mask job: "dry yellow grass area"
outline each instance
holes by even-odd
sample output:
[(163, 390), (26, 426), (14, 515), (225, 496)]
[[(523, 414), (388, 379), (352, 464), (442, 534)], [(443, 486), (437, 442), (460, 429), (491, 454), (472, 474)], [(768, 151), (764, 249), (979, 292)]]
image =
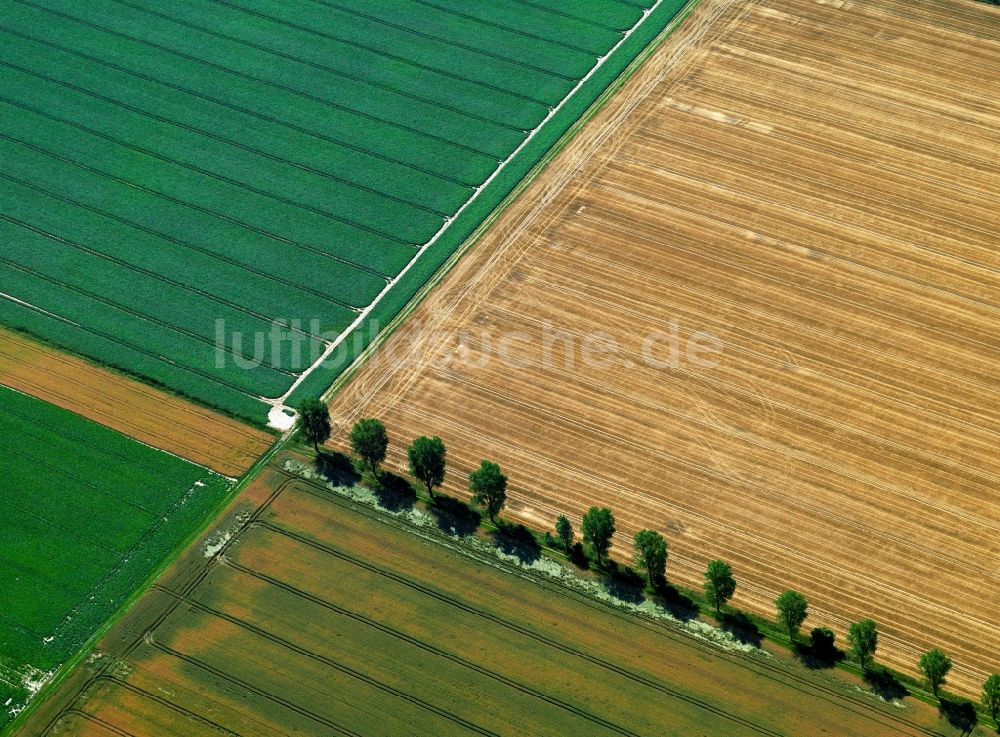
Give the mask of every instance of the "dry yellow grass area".
[[(730, 560), (740, 583), (734, 605), (771, 616), (776, 593), (791, 586), (810, 598), (808, 626), (832, 625), (842, 639), (849, 621), (871, 616), (881, 625), (880, 660), (914, 673), (918, 652), (937, 645), (954, 657), (953, 688), (975, 696), (986, 673), (1000, 670), (1000, 414), (997, 337), (1000, 162), (1000, 10), (963, 0), (765, 0), (734, 3), (706, 1), (503, 217), (332, 402), (342, 446), (345, 427), (359, 415), (382, 417), (395, 441), (390, 465), (405, 467), (404, 446), (416, 434), (438, 434), (448, 443), (451, 493), (465, 493), (465, 475), (482, 457), (498, 460), (511, 476), (509, 516), (545, 528), (562, 512), (576, 521), (590, 504), (610, 505), (618, 517), (617, 557), (630, 558), (629, 536), (644, 526), (662, 530), (670, 540), (669, 578), (696, 587), (709, 557)], [(669, 332), (673, 321), (681, 348), (697, 330), (722, 341), (715, 367), (682, 359), (675, 368), (649, 365), (642, 348), (653, 331)], [(599, 330), (618, 350), (587, 362), (583, 342)], [(663, 360), (669, 340), (660, 335), (650, 355)]]
[(241, 476), (268, 448), (275, 438), (265, 432), (176, 396), (36, 341), (24, 335), (0, 328), (0, 383), (74, 412), (147, 444), (193, 461), (228, 476)]

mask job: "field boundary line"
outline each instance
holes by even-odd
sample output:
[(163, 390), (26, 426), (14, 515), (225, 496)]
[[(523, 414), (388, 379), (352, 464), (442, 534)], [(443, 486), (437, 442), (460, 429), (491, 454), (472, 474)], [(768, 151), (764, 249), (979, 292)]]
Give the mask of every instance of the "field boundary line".
[[(586, 124), (598, 114), (606, 103), (657, 50), (660, 45), (699, 4), (700, 0), (691, 0), (608, 87), (494, 210), (442, 265), (403, 308), (322, 394), (327, 400), (345, 385), (374, 351), (378, 349), (458, 263), (486, 232), (539, 176), (549, 163), (567, 147)], [(701, 23), (692, 30), (692, 36), (671, 52), (655, 79), (644, 81), (643, 86), (634, 96), (627, 107), (614, 113), (614, 126), (606, 127), (592, 144), (586, 155), (592, 155), (610, 139), (615, 150), (622, 144), (625, 135), (620, 124), (634, 114), (661, 76), (677, 67), (683, 76), (692, 62), (691, 54), (696, 54), (703, 44), (725, 34), (733, 21), (718, 27), (721, 21), (734, 4), (734, 0), (718, 0)], [(572, 167), (553, 183), (547, 183), (538, 203), (531, 211), (519, 216), (510, 233), (503, 236), (505, 242), (490, 258), (490, 262), (472, 277), (479, 280), (490, 266), (504, 258), (520, 258), (524, 248), (510, 256), (513, 241), (531, 228), (545, 205), (549, 204), (582, 169), (584, 161), (574, 161)], [(471, 289), (467, 286), (444, 307), (452, 312), (460, 297)], [(761, 0), (751, 0), (736, 13), (741, 17), (749, 12), (749, 6), (758, 4)], [(445, 319), (436, 315), (434, 324), (439, 327)], [(388, 381), (388, 376), (383, 370), (380, 382)]]
[[(440, 239), (452, 224), (506, 168), (580, 89), (622, 46), (665, 0), (656, 0), (614, 46), (598, 59), (597, 63), (576, 84), (567, 94), (504, 160), (500, 162), (491, 175), (481, 184), (473, 189), (473, 193), (453, 214), (446, 218), (440, 229), (418, 249), (402, 270), (392, 277), (371, 303), (363, 309), (349, 326), (330, 342), (323, 354), (309, 367), (303, 371), (282, 396), (264, 401), (273, 407), (271, 414), (283, 414), (284, 403), (309, 375), (324, 362), (349, 335), (359, 328), (386, 295), (410, 270), (425, 252)], [(701, 0), (691, 0), (672, 21), (658, 39), (674, 28), (680, 20), (687, 16), (687, 11)], [(477, 233), (482, 233), (482, 227), (496, 219), (492, 213), (480, 226), (468, 240), (474, 240)], [(644, 60), (648, 54), (640, 54), (625, 71), (634, 70), (634, 61)], [(581, 117), (567, 133), (571, 137), (578, 130)], [(590, 107), (587, 112), (605, 98), (603, 93)], [(533, 179), (532, 172), (520, 181), (524, 183)], [(536, 168), (552, 158), (548, 157), (539, 162)], [(558, 141), (549, 152), (554, 152), (559, 145)], [(442, 268), (455, 261), (450, 258)], [(460, 248), (455, 254), (462, 254), (465, 250)], [(525, 188), (519, 184), (518, 193)], [(436, 283), (432, 278), (426, 284)], [(613, 82), (609, 89), (617, 88)], [(493, 212), (498, 214), (499, 207)], [(427, 294), (422, 289), (420, 294)], [(369, 347), (375, 343), (374, 339)]]
[[(613, 95), (628, 81), (661, 44), (691, 13), (700, 4), (702, 0), (690, 0), (667, 25), (630, 63), (608, 86), (545, 154), (430, 277), (391, 320), (332, 382), (322, 393), (321, 398), (327, 400), (344, 386), (373, 353), (379, 349), (395, 331), (413, 312), (485, 233), (536, 179), (542, 172), (570, 143), (585, 125), (597, 115)], [(292, 388), (294, 389), (307, 377), (304, 373)], [(320, 365), (322, 359), (308, 369), (310, 373)], [(291, 389), (282, 399), (282, 403), (293, 393)], [(384, 297), (387, 289), (378, 296)], [(419, 252), (410, 265), (416, 261)], [(361, 318), (355, 321), (360, 324)]]

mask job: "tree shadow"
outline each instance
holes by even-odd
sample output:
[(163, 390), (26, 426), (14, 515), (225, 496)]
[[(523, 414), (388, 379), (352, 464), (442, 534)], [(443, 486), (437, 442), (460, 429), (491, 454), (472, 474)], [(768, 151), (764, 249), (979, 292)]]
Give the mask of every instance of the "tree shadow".
[(672, 584), (663, 581), (656, 589), (661, 605), (668, 610), (671, 615), (677, 619), (686, 622), (697, 618), (699, 611), (697, 603), (690, 597)]
[(501, 522), (493, 535), (493, 539), (496, 546), (506, 554), (515, 556), (523, 563), (528, 564), (533, 563), (541, 557), (541, 547), (537, 540), (530, 530), (522, 524), (513, 524)]
[(317, 471), (328, 481), (337, 486), (351, 487), (361, 481), (361, 475), (356, 471), (353, 461), (346, 455), (338, 451), (329, 450), (324, 448), (319, 450), (315, 462)]
[(832, 668), (845, 659), (845, 653), (834, 646), (817, 644), (812, 642), (806, 642), (796, 641), (793, 647), (795, 653), (804, 666), (812, 670), (827, 669)]
[(971, 701), (950, 697), (941, 697), (939, 705), (939, 711), (942, 717), (947, 720), (950, 725), (959, 730), (963, 736), (971, 734), (978, 724), (978, 716), (975, 706)]
[(763, 641), (763, 636), (755, 622), (744, 611), (737, 610), (729, 612), (724, 612), (721, 616), (720, 627), (740, 643), (760, 647)]
[(481, 522), (481, 514), (464, 503), (452, 497), (438, 494), (431, 503), (429, 510), (436, 520), (440, 529), (450, 534), (465, 537), (475, 533)]
[(587, 570), (589, 567), (589, 561), (586, 555), (583, 545), (579, 542), (575, 542), (567, 553), (567, 556), (571, 563), (581, 570)]
[(605, 590), (612, 596), (621, 601), (634, 604), (642, 603), (645, 599), (644, 593), (645, 579), (629, 567), (619, 565), (616, 561), (608, 559), (602, 569), (607, 575), (605, 583)]
[(876, 664), (865, 670), (863, 677), (864, 682), (869, 686), (876, 695), (888, 701), (898, 701), (910, 695), (909, 690), (888, 667)]
[(371, 490), (377, 499), (380, 506), (392, 512), (399, 512), (411, 510), (416, 502), (416, 495), (409, 480), (392, 472), (383, 470), (379, 475), (378, 484)]

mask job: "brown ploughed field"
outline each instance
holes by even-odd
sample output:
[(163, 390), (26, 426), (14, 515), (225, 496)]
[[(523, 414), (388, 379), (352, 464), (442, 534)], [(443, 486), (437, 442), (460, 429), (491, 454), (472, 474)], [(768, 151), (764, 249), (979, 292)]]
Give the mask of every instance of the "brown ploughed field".
[[(344, 447), (347, 426), (360, 415), (382, 418), (394, 442), (388, 464), (405, 469), (404, 447), (415, 435), (441, 435), (449, 449), (448, 492), (465, 495), (465, 476), (483, 457), (498, 461), (512, 478), (506, 515), (545, 529), (563, 512), (577, 524), (587, 506), (611, 506), (620, 526), (613, 554), (629, 560), (631, 535), (643, 526), (660, 529), (670, 540), (669, 579), (698, 588), (708, 558), (730, 560), (740, 584), (733, 605), (772, 617), (774, 596), (789, 586), (806, 594), (812, 608), (805, 626), (831, 625), (842, 638), (850, 621), (872, 616), (881, 628), (879, 659), (913, 674), (919, 652), (939, 646), (954, 658), (951, 688), (975, 697), (986, 673), (1000, 671), (1000, 345), (997, 340), (1000, 215), (1000, 10), (964, 0), (763, 0), (729, 5), (706, 2), (510, 208), (366, 366), (333, 398), (334, 446)], [(683, 356), (676, 367), (663, 367), (673, 321), (681, 348), (696, 331), (708, 332), (722, 342), (713, 367)], [(599, 330), (617, 349), (588, 360), (584, 347)]]
[[(709, 735), (723, 737), (836, 734), (840, 737), (957, 735), (928, 705), (916, 702), (901, 708), (879, 703), (837, 674), (816, 675), (785, 658), (730, 653), (672, 628), (590, 599), (555, 581), (463, 554), (463, 546), (429, 526), (416, 531), (397, 519), (347, 501), (317, 483), (285, 474), (279, 459), (251, 484), (208, 538), (189, 550), (103, 641), (97, 651), (25, 725), (22, 735), (160, 736), (417, 735)], [(227, 529), (229, 544), (205, 547)]]
[(85, 361), (19, 334), (0, 328), (0, 383), (74, 412), (145, 443), (203, 465), (227, 476), (240, 476), (263, 454), (274, 440), (269, 434), (128, 377)]

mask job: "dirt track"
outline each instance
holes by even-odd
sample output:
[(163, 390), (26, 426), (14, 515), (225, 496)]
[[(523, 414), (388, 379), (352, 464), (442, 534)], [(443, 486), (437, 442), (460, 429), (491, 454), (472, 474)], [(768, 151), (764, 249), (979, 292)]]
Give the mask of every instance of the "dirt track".
[[(577, 520), (591, 503), (611, 505), (619, 519), (618, 557), (628, 559), (627, 536), (644, 526), (660, 528), (671, 541), (670, 578), (695, 587), (708, 557), (730, 559), (741, 584), (734, 604), (770, 615), (774, 596), (787, 586), (804, 592), (813, 606), (807, 626), (831, 624), (842, 637), (849, 621), (872, 615), (882, 629), (880, 659), (913, 673), (918, 652), (937, 645), (953, 655), (955, 689), (975, 696), (985, 673), (1000, 670), (1000, 488), (997, 317), (1000, 225), (994, 196), (1000, 189), (1000, 78), (989, 71), (1000, 56), (1000, 11), (963, 0), (855, 2), (767, 1), (736, 4), (716, 20), (707, 2), (696, 17), (658, 53), (474, 248), (370, 363), (334, 399), (332, 409), (341, 428), (360, 415), (382, 417), (396, 442), (390, 464), (402, 468), (404, 443), (417, 434), (439, 434), (449, 446), (451, 492), (464, 493), (464, 476), (483, 456), (500, 461), (512, 478), (510, 515), (544, 528), (561, 512)], [(651, 368), (641, 360), (643, 338), (677, 320), (681, 339), (706, 330), (724, 344), (716, 367)], [(604, 330), (620, 347), (607, 368), (566, 364), (556, 343), (546, 367), (542, 345), (547, 324), (575, 339)], [(498, 340), (514, 331), (513, 352), (528, 365), (514, 368), (494, 355)]]
[(228, 476), (239, 476), (266, 450), (274, 439), (268, 434), (137, 381), (59, 351), (19, 334), (0, 329), (0, 383), (77, 413), (148, 444), (204, 465)]

